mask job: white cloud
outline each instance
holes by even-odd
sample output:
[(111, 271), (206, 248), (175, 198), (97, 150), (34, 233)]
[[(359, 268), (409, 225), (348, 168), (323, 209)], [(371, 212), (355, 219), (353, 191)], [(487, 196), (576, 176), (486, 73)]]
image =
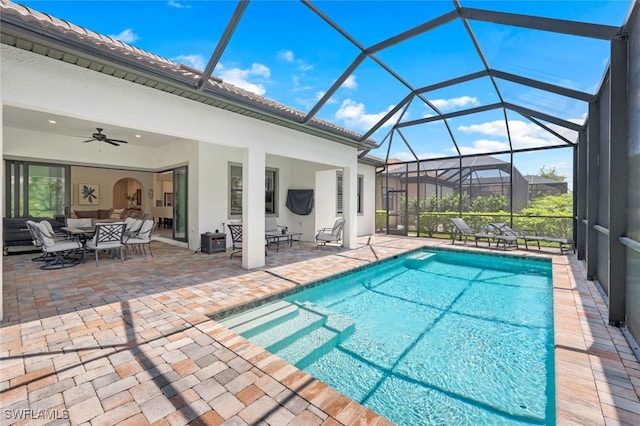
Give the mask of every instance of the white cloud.
[(299, 70), (304, 72), (313, 69), (313, 66), (308, 64), (301, 59), (295, 57), (294, 51), (288, 50), (280, 50), (277, 55), (278, 59), (282, 60), (289, 63), (293, 63), (297, 64)]
[(192, 6), (183, 4), (174, 0), (169, 0), (167, 4), (171, 7), (178, 8), (192, 8), (190, 7)]
[[(393, 153), (390, 157), (393, 158), (398, 159), (402, 161), (414, 161), (415, 157), (410, 152), (406, 151), (397, 152)], [(416, 153), (418, 159), (425, 159), (438, 158), (448, 156), (441, 153), (428, 152), (426, 153)]]
[(295, 59), (293, 52), (290, 50), (282, 50), (278, 52), (277, 57), (287, 62), (294, 63)]
[(205, 60), (203, 56), (198, 54), (194, 54), (192, 55), (181, 55), (173, 59), (177, 62), (182, 63), (191, 67), (203, 71), (206, 65)]
[[(479, 139), (474, 141), (472, 146), (460, 147), (462, 154), (468, 154), (509, 150), (509, 145), (507, 139), (506, 125), (504, 120), (497, 120), (493, 121), (467, 126), (459, 126), (457, 130), (469, 134), (477, 134), (494, 137)], [(555, 136), (537, 125), (519, 120), (509, 120), (509, 133), (511, 137), (513, 147), (517, 149), (523, 149), (556, 145), (560, 142)], [(570, 140), (575, 136), (575, 132), (564, 130), (558, 126), (550, 126), (560, 134), (562, 134)], [(495, 140), (495, 137), (502, 138), (504, 141)]]
[(449, 111), (459, 107), (472, 106), (478, 105), (478, 101), (477, 98), (468, 96), (461, 96), (461, 97), (446, 99), (436, 99), (431, 101), (431, 103), (442, 111)]
[[(459, 146), (460, 153), (464, 155), (496, 152), (500, 151), (509, 150), (509, 146), (508, 143), (498, 141), (494, 140), (484, 139), (480, 139), (473, 142), (473, 146), (470, 147), (466, 146)], [(455, 148), (452, 149), (455, 151)]]
[(226, 69), (223, 65), (218, 65), (219, 72), (217, 75), (224, 81), (259, 95), (264, 95), (266, 91), (265, 87), (260, 83), (249, 81), (252, 79), (268, 79), (270, 76), (270, 69), (263, 64), (253, 63), (250, 69), (232, 68)]
[(343, 87), (349, 89), (354, 90), (358, 88), (358, 85), (356, 81), (356, 75), (353, 74), (348, 76), (342, 84), (341, 87)]
[(121, 32), (121, 33), (114, 35), (110, 35), (111, 38), (130, 44), (138, 40), (139, 36), (138, 35), (134, 33), (132, 29), (126, 29)]
[[(386, 110), (378, 113), (372, 114), (365, 111), (366, 107), (363, 103), (359, 103), (350, 99), (345, 99), (338, 110), (335, 114), (335, 119), (343, 123), (346, 127), (361, 130), (368, 130), (385, 116), (393, 107), (393, 105), (388, 107)], [(395, 122), (395, 115), (393, 116), (382, 127), (386, 127)]]

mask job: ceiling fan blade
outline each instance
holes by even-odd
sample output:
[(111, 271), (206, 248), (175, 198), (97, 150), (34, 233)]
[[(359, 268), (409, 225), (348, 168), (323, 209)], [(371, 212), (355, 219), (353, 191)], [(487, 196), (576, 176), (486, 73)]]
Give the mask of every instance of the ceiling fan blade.
[(126, 143), (124, 144), (128, 143), (127, 141), (114, 139), (109, 138), (108, 140), (107, 138), (107, 140), (120, 143)]
[(115, 142), (114, 141), (109, 139), (105, 139), (104, 142), (108, 143), (115, 146), (119, 146), (119, 144)]
[(92, 139), (88, 139), (90, 140), (83, 141), (83, 143), (91, 142), (96, 140), (98, 140), (94, 138)]

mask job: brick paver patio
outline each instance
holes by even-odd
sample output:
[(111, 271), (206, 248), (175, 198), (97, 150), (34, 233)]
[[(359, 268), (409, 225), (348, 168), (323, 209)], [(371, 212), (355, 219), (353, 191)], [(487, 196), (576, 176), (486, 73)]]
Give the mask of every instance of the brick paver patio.
[[(444, 241), (378, 235), (360, 239), (360, 247), (353, 250), (317, 249), (307, 243), (301, 248), (283, 248), (277, 253), (269, 251), (265, 267), (249, 271), (241, 269), (241, 258), (228, 259), (228, 254), (203, 254), (159, 242), (153, 242), (154, 257), (132, 254), (125, 263), (104, 258), (97, 267), (92, 260), (70, 269), (42, 272), (30, 254), (3, 257), (4, 317), (0, 331), (0, 399), (2, 424), (220, 424), (247, 425), (389, 424), (385, 419), (209, 319), (207, 315), (363, 265), (427, 245), (450, 245)], [(573, 255), (553, 257), (556, 364), (557, 424), (640, 424), (640, 365), (619, 329), (606, 326), (606, 305), (594, 284), (584, 279), (584, 271)]]

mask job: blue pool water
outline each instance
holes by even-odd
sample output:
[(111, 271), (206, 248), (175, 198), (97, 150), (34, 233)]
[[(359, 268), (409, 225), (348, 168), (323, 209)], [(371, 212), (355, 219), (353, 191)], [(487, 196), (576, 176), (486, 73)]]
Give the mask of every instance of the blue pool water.
[(415, 425), (443, 425), (554, 424), (553, 318), (551, 266), (548, 262), (444, 251), (432, 252), (423, 251), (385, 262), (298, 293), (222, 322), (229, 327), (308, 373), (398, 424)]

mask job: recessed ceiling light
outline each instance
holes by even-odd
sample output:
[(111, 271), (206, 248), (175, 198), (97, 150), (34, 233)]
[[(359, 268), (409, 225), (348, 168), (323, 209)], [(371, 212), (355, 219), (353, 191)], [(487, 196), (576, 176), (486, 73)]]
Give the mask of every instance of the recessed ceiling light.
[(58, 122), (55, 120), (49, 120), (47, 121), (51, 124), (55, 124)]
[(136, 139), (137, 138), (141, 138), (142, 136), (139, 134), (135, 134)]

